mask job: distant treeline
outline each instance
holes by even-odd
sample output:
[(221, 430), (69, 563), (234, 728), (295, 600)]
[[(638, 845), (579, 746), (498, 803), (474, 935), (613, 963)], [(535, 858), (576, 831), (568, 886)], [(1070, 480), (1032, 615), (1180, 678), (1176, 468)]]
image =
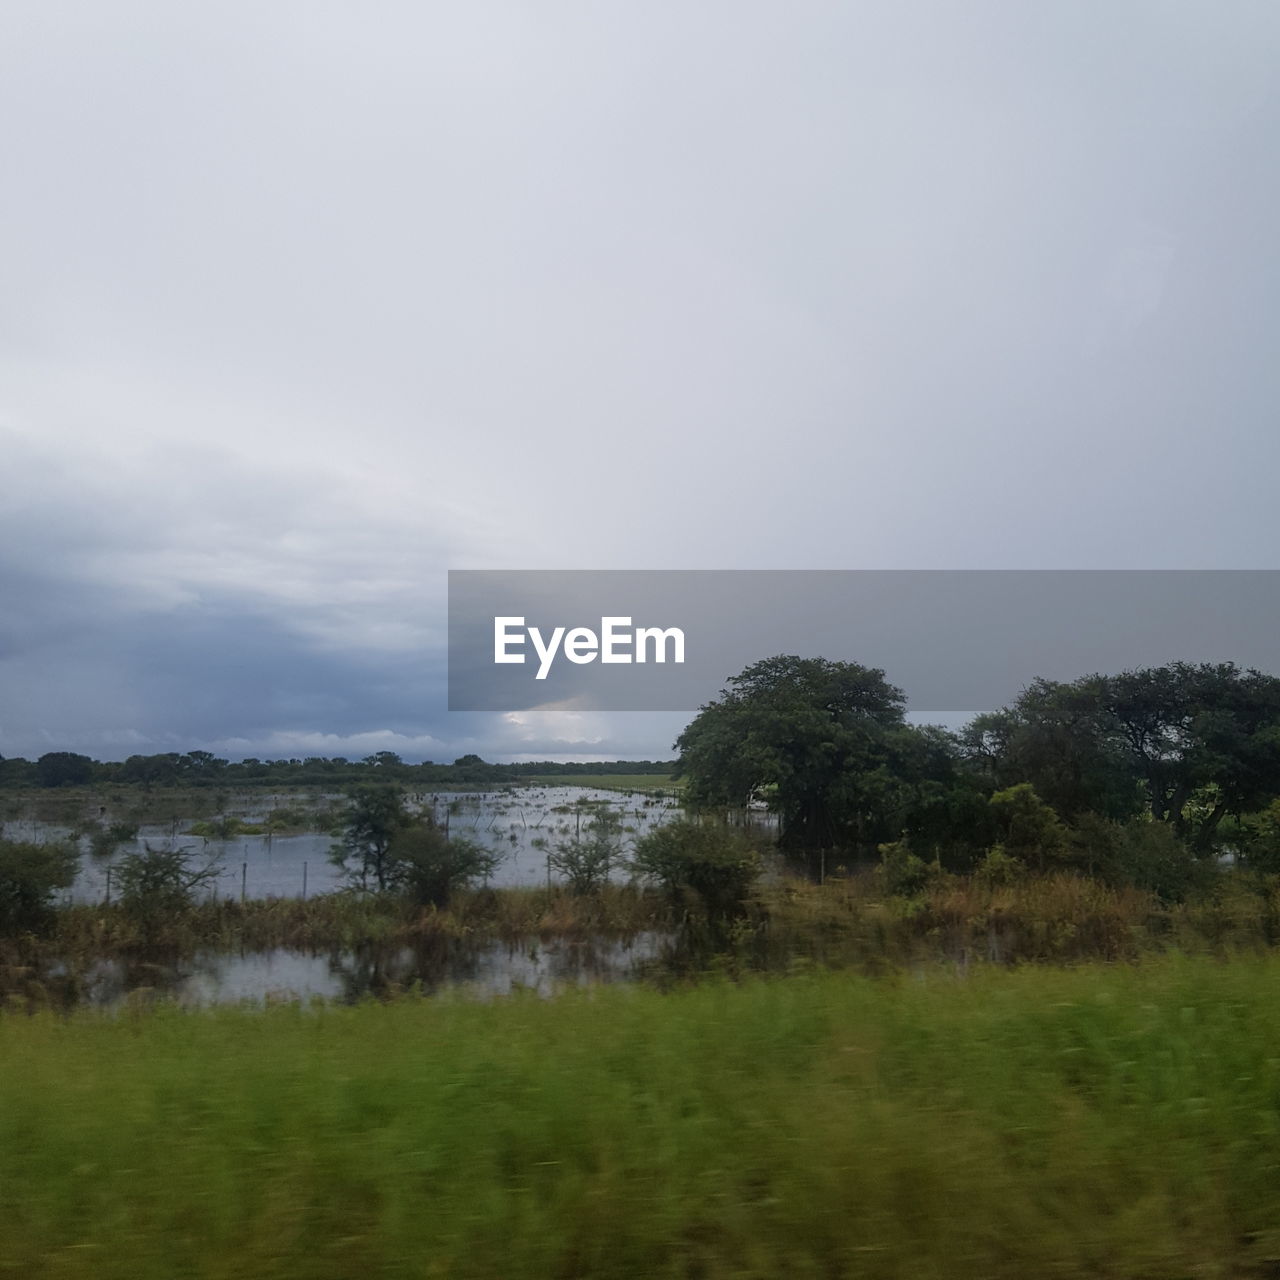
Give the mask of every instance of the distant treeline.
[(82, 754), (63, 751), (46, 753), (36, 760), (0, 757), (0, 788), (47, 788), (120, 784), (151, 786), (270, 787), (337, 787), (381, 781), (419, 787), (483, 786), (513, 784), (543, 776), (670, 775), (675, 762), (631, 761), (578, 763), (534, 762), (515, 764), (493, 764), (472, 753), (448, 763), (406, 763), (394, 752), (384, 751), (358, 759), (314, 757), (266, 760), (251, 757), (237, 762), (220, 758), (207, 751), (195, 751), (131, 756), (123, 761), (100, 762)]

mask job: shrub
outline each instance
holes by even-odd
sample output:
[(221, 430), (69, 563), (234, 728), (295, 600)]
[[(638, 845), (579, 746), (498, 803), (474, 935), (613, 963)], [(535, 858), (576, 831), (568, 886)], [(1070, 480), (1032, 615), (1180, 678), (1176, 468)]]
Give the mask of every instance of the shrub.
[(1265, 810), (1242, 819), (1237, 825), (1237, 842), (1245, 865), (1250, 869), (1270, 873), (1280, 872), (1280, 800), (1274, 800)]
[(441, 829), (429, 823), (421, 823), (399, 829), (391, 838), (387, 851), (385, 887), (405, 893), (415, 904), (444, 908), (456, 890), (490, 878), (505, 856), (464, 838), (449, 839)]
[(572, 892), (582, 894), (598, 891), (608, 880), (611, 871), (622, 858), (622, 819), (608, 808), (598, 810), (585, 829), (585, 835), (560, 843), (548, 855), (547, 861), (550, 868), (565, 877)]
[(642, 877), (657, 881), (672, 896), (678, 898), (689, 892), (696, 894), (709, 914), (727, 914), (737, 910), (750, 892), (761, 870), (760, 855), (743, 834), (724, 826), (707, 824), (686, 819), (656, 828), (637, 842), (632, 860), (632, 869)]
[(219, 817), (194, 823), (191, 827), (189, 833), (203, 838), (224, 841), (235, 839), (243, 835), (261, 834), (264, 828), (259, 825), (249, 823), (235, 816), (224, 815)]
[(194, 904), (197, 891), (213, 884), (221, 872), (221, 858), (216, 856), (199, 865), (190, 846), (171, 849), (156, 849), (146, 842), (143, 852), (127, 854), (113, 867), (120, 903), (126, 912), (146, 926), (158, 924), (163, 918), (184, 912)]
[(75, 847), (64, 843), (46, 844), (0, 840), (0, 928), (8, 931), (40, 928), (48, 921), (53, 895), (73, 884), (79, 864), (79, 853)]
[(83, 824), (82, 833), (89, 838), (90, 853), (95, 859), (102, 860), (114, 855), (121, 845), (136, 839), (139, 827), (136, 823), (119, 821), (108, 825), (91, 820)]
[(312, 823), (312, 816), (304, 809), (297, 806), (275, 808), (268, 816), (264, 825), (267, 832), (298, 831), (307, 829)]
[(906, 840), (878, 845), (878, 850), (881, 856), (881, 874), (886, 893), (901, 896), (913, 896), (925, 890), (936, 875), (935, 869), (912, 852)]
[(1069, 858), (1070, 848), (1067, 831), (1055, 811), (1039, 797), (1031, 784), (1022, 783), (993, 794), (989, 802), (1000, 838), (999, 842), (1011, 857), (1039, 871), (1047, 870)]
[(1165, 902), (1180, 902), (1212, 877), (1216, 868), (1197, 859), (1192, 851), (1167, 824), (1146, 818), (1136, 818), (1122, 823), (1084, 815), (1072, 836), (1080, 857), (1091, 873), (1110, 884), (1132, 886), (1155, 893)]
[(341, 842), (331, 848), (330, 861), (343, 871), (349, 883), (362, 891), (373, 889), (381, 893), (395, 887), (390, 845), (394, 837), (411, 826), (413, 820), (405, 808), (405, 792), (399, 787), (366, 786), (353, 789), (344, 817), (345, 823)]
[(1010, 854), (1002, 844), (996, 844), (989, 849), (974, 871), (974, 879), (980, 884), (990, 887), (1007, 887), (1015, 884), (1026, 878), (1028, 869), (1020, 859)]

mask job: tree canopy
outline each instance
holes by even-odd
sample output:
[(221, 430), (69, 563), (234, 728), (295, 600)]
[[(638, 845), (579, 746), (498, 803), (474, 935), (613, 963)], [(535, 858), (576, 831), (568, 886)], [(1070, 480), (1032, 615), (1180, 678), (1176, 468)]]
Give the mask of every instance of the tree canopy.
[(818, 658), (778, 656), (754, 664), (729, 680), (719, 699), (705, 705), (677, 742), (679, 774), (686, 779), (685, 797), (692, 806), (742, 806), (764, 797), (780, 815), (782, 841), (796, 848), (827, 848), (850, 836), (862, 843), (882, 838), (894, 812), (901, 807), (911, 732), (904, 723), (905, 694), (887, 681), (882, 670)]
[(1175, 663), (1108, 676), (1092, 675), (1068, 684), (1035, 680), (1008, 709), (976, 719), (960, 737), (970, 764), (998, 788), (1026, 782), (1065, 819), (1074, 820), (1086, 812), (1113, 819), (1128, 819), (1142, 810), (1200, 848), (1208, 847), (1226, 814), (1241, 815), (1261, 809), (1280, 794), (1280, 679), (1232, 664)]
[[(1280, 799), (1280, 679), (1235, 665), (1175, 663), (1109, 675), (1090, 675), (1069, 683), (1035, 680), (1007, 708), (975, 718), (960, 734), (905, 723), (905, 696), (877, 669), (823, 659), (779, 656), (756, 663), (728, 681), (719, 698), (705, 705), (677, 742), (687, 799), (695, 808), (734, 807), (765, 799), (779, 815), (783, 846), (871, 853), (879, 843), (906, 840), (923, 854), (955, 866), (968, 865), (995, 842), (1032, 866), (1069, 865), (1081, 861), (1067, 829), (1112, 830), (1137, 822), (1156, 823), (1203, 857), (1221, 842), (1220, 828), (1226, 816), (1261, 849), (1269, 837), (1239, 822)], [(1167, 852), (1159, 840), (1125, 836), (1120, 846)]]

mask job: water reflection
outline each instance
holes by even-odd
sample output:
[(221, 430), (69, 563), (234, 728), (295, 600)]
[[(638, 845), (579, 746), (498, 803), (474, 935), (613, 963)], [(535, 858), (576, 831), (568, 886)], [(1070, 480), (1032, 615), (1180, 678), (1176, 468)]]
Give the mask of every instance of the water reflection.
[(165, 999), (186, 1007), (245, 1002), (330, 1000), (350, 1003), (369, 997), (384, 997), (416, 990), (429, 995), (452, 993), (462, 998), (489, 999), (527, 989), (547, 997), (567, 987), (636, 980), (671, 944), (670, 936), (650, 930), (625, 939), (539, 939), (477, 942), (437, 939), (415, 946), (357, 948), (321, 954), (285, 949), (236, 953), (201, 951), (185, 957), (142, 961), (118, 959), (98, 960), (73, 976), (61, 965), (54, 966), (35, 984), (34, 976), (14, 993), (67, 1007), (77, 1004), (109, 1009), (131, 1001)]

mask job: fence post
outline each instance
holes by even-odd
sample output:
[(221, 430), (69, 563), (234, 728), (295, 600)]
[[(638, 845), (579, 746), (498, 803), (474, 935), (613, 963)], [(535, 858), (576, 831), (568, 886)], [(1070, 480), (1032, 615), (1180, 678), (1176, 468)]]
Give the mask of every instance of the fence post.
[(308, 864), (304, 859), (303, 866), (302, 893), (302, 900), (305, 901), (307, 896), (307, 876)]
[(247, 871), (247, 860), (242, 863), (242, 881), (240, 901), (243, 906), (246, 899)]

